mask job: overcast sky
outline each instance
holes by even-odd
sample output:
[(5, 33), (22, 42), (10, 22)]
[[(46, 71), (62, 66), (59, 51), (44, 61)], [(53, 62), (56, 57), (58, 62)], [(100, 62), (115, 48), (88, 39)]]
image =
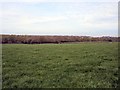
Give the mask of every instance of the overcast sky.
[(14, 1), (16, 0), (11, 0), (11, 2), (6, 2), (9, 0), (4, 0), (4, 3), (1, 3), (1, 11), (0, 18), (2, 19), (1, 26), (2, 34), (17, 34), (42, 35), (78, 35), (101, 36), (106, 36), (104, 35), (111, 36), (117, 36), (118, 34), (118, 4), (117, 0), (114, 1), (116, 2), (111, 2), (114, 0), (110, 0), (105, 2), (97, 2), (97, 0), (92, 0), (91, 2), (87, 0), (84, 1), (86, 2), (78, 2), (78, 0), (70, 0), (70, 2), (67, 0), (62, 1), (58, 0), (60, 2), (53, 2), (56, 0), (52, 0), (52, 2), (48, 2), (48, 0), (39, 0), (42, 2), (38, 2), (38, 0), (26, 0), (26, 2), (23, 1), (23, 0), (16, 2)]

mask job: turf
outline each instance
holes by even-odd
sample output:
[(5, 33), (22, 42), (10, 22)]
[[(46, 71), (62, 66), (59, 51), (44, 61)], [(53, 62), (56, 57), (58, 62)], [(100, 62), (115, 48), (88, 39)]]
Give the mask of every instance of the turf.
[(116, 88), (118, 85), (118, 43), (80, 43), (76, 44), (6, 44), (2, 45), (2, 55), (3, 75), (3, 88), (113, 88), (111, 87)]

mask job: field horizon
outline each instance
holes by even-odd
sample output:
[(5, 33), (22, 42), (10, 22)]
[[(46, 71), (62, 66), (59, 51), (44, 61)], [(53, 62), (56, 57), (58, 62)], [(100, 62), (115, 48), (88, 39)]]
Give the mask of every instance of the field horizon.
[(0, 17), (1, 29), (0, 33), (1, 57), (1, 61), (0, 59), (1, 65), (0, 76), (3, 76), (0, 79), (0, 86), (2, 86), (2, 89), (24, 89), (31, 88), (36, 89), (36, 88), (40, 89), (45, 88), (64, 88), (68, 89), (81, 88), (111, 88), (116, 89), (120, 88), (119, 82), (120, 80), (120, 76), (119, 72), (120, 66), (118, 65), (119, 61), (120, 36), (119, 33), (119, 13), (120, 3), (118, 3), (118, 0), (72, 0), (2, 0), (0, 3), (0, 11), (1, 9)]

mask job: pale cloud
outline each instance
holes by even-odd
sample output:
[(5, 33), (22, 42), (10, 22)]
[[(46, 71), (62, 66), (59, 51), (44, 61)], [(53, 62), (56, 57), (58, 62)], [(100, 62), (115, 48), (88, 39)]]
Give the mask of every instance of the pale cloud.
[[(12, 10), (8, 9), (10, 10), (3, 11), (2, 16), (3, 20), (2, 21), (3, 25), (2, 30), (3, 28), (3, 32), (10, 32), (11, 29), (13, 33), (14, 32), (20, 32), (20, 31), (25, 33), (27, 34), (32, 32), (36, 33), (39, 32), (43, 33), (41, 32), (45, 33), (43, 32), (47, 33), (48, 31), (49, 30), (53, 31), (51, 32), (56, 32), (57, 28), (55, 26), (54, 29), (50, 29), (53, 28), (53, 25), (52, 27), (49, 25), (49, 23), (52, 23), (62, 21), (67, 19), (67, 17), (63, 16), (39, 16), (29, 15), (29, 13), (22, 12), (18, 10), (16, 12), (16, 9)], [(47, 27), (50, 27), (48, 30), (48, 28), (46, 30), (46, 27), (44, 23), (48, 23), (48, 25)], [(42, 24), (44, 25), (41, 25)], [(59, 25), (58, 26), (59, 28)]]
[[(10, 24), (11, 23), (24, 25), (25, 23), (25, 25), (30, 24), (28, 25), (32, 24), (30, 25), (38, 23), (50, 22), (53, 22), (62, 20), (66, 20), (68, 18), (65, 16), (37, 16), (31, 15), (28, 13), (22, 12), (18, 10), (19, 11), (8, 10), (4, 11), (2, 12), (2, 16), (3, 20), (4, 18), (6, 19), (2, 21), (5, 21), (5, 23), (9, 23)], [(14, 10), (16, 10), (15, 8)]]
[[(49, 14), (44, 16), (45, 15), (37, 15), (37, 11), (36, 14), (32, 13), (34, 11), (31, 11), (31, 13), (27, 12), (26, 13), (23, 9), (25, 8), (20, 7), (12, 6), (12, 8), (5, 8), (2, 12), (2, 25), (3, 33), (9, 32), (14, 33), (16, 33), (21, 34), (19, 33), (28, 34), (49, 34), (67, 34), (86, 33), (86, 35), (90, 32), (100, 32), (100, 29), (103, 33), (105, 31), (104, 35), (106, 32), (107, 31), (109, 35), (110, 30), (115, 30), (114, 34), (117, 34), (117, 20), (118, 14), (117, 9), (117, 5), (115, 2), (114, 4), (110, 3), (105, 3), (98, 5), (94, 5), (97, 7), (93, 7), (89, 6), (86, 10), (86, 6), (80, 7), (81, 9), (79, 10), (79, 5), (83, 4), (82, 3), (74, 4), (78, 6), (74, 7), (74, 5), (72, 6), (69, 5), (69, 10), (68, 10), (63, 13), (50, 15)], [(90, 10), (87, 9), (90, 8)], [(41, 12), (40, 10), (39, 12)]]
[(19, 20), (20, 23), (25, 24), (34, 24), (48, 22), (52, 22), (68, 19), (64, 16), (55, 16), (57, 17), (53, 16), (44, 16), (36, 17), (32, 17), (26, 16), (28, 17), (21, 17)]
[(99, 5), (99, 9), (98, 6), (96, 7), (97, 9), (93, 9), (92, 11), (92, 8), (90, 12), (89, 10), (86, 15), (86, 13), (84, 14), (79, 13), (81, 12), (74, 12), (74, 13), (72, 16), (71, 13), (72, 12), (66, 12), (71, 15), (71, 16), (68, 16), (75, 19), (77, 20), (75, 21), (78, 21), (82, 28), (87, 31), (95, 30), (99, 29), (104, 30), (114, 29), (118, 29), (118, 14), (117, 5), (113, 4), (115, 5), (104, 4), (105, 5), (100, 4), (102, 5)]

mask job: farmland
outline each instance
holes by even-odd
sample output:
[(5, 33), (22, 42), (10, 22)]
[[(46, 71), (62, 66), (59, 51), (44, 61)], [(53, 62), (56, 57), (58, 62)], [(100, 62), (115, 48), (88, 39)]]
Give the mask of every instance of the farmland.
[(85, 42), (87, 43), (69, 44), (3, 44), (2, 47), (2, 55), (3, 75), (3, 88), (110, 88), (114, 88), (118, 86), (118, 43), (116, 42), (106, 42), (102, 43), (98, 42), (91, 43), (89, 42)]

